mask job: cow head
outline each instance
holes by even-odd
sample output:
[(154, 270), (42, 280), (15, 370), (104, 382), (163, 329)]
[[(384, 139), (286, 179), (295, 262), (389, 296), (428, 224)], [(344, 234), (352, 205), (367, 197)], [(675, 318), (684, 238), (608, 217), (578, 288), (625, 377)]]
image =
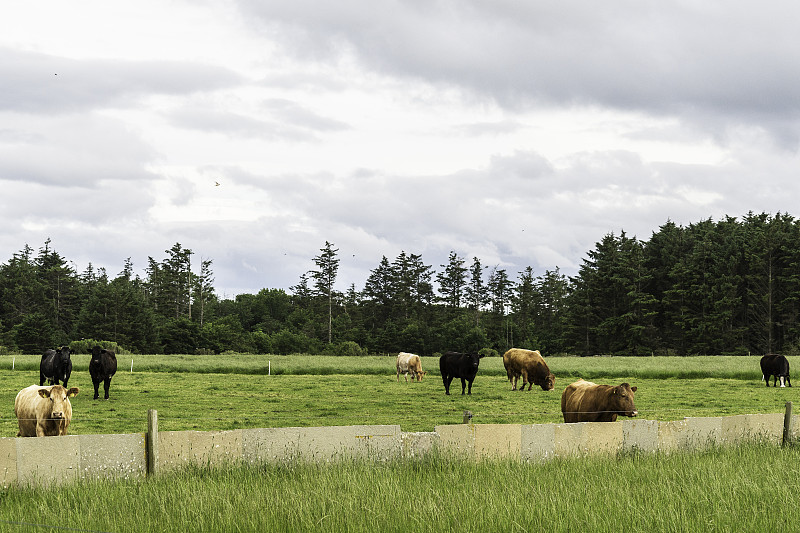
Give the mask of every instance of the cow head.
[(57, 350), (58, 366), (57, 366), (61, 373), (61, 376), (59, 376), (62, 380), (66, 378), (66, 371), (71, 361), (70, 359), (71, 353), (69, 347), (63, 346)]
[(418, 382), (422, 381), (423, 377), (427, 374), (427, 371), (418, 371), (420, 372), (416, 372), (416, 379)]
[(99, 345), (95, 345), (91, 350), (91, 359), (94, 360), (99, 360), (102, 349)]
[(474, 353), (465, 353), (465, 358), (468, 362), (468, 366), (477, 371), (479, 367), (480, 359), (484, 357), (484, 354)]
[(554, 390), (555, 377), (553, 373), (548, 373), (544, 380), (539, 384), (544, 391), (549, 391)]
[(627, 383), (623, 383), (613, 388), (612, 395), (612, 410), (625, 416), (634, 417), (638, 415), (638, 411), (635, 406), (634, 401), (634, 394), (638, 387), (632, 387)]
[(73, 387), (67, 390), (62, 385), (56, 385), (49, 388), (43, 388), (38, 391), (39, 396), (50, 401), (51, 407), (50, 419), (60, 419), (64, 418), (65, 407), (69, 404), (69, 398), (76, 396), (79, 392), (79, 388)]

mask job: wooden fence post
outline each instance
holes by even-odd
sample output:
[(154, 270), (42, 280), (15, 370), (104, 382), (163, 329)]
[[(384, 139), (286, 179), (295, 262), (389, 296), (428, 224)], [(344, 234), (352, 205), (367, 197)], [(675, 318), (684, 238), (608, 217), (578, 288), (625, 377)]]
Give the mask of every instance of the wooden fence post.
[(463, 423), (467, 424), (468, 423), (472, 423), (473, 414), (471, 411), (467, 410), (468, 411), (464, 411), (463, 422)]
[(146, 436), (147, 471), (147, 475), (153, 475), (157, 473), (158, 457), (158, 419), (157, 410), (153, 409), (148, 409), (148, 430)]
[(793, 426), (792, 407), (792, 402), (786, 402), (784, 422), (783, 436), (782, 445), (785, 446), (791, 443), (792, 437)]

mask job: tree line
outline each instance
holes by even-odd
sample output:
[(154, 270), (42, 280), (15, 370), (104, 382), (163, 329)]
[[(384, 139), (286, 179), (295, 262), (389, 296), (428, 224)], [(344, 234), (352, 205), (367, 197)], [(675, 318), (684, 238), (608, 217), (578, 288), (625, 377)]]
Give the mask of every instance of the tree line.
[(424, 262), (421, 255), (403, 251), (393, 259), (382, 257), (360, 288), (336, 289), (340, 250), (328, 241), (313, 258), (314, 269), (299, 275), (298, 283), (288, 289), (266, 288), (255, 294), (240, 294), (231, 299), (221, 299), (215, 294), (211, 259), (203, 259), (192, 265), (193, 252), (176, 243), (161, 261), (149, 257), (143, 278), (135, 274), (129, 258), (115, 277), (90, 265), (80, 273), (46, 241), (37, 252), (27, 245), (0, 266), (0, 350), (31, 353), (79, 339), (105, 340), (139, 353), (220, 353), (225, 351), (286, 354), (298, 352), (354, 355), (406, 351), (429, 355), (450, 350), (465, 351), (487, 349), (501, 353), (512, 346), (541, 350), (543, 354), (695, 355), (800, 352), (800, 222), (787, 214), (750, 213), (739, 219), (727, 216), (717, 222), (709, 218), (683, 227), (667, 220), (646, 242), (623, 232), (606, 234), (584, 258), (576, 275), (567, 277), (557, 267), (537, 275), (530, 266), (511, 275), (504, 267), (484, 265), (477, 256), (469, 260), (453, 251), (439, 270)]

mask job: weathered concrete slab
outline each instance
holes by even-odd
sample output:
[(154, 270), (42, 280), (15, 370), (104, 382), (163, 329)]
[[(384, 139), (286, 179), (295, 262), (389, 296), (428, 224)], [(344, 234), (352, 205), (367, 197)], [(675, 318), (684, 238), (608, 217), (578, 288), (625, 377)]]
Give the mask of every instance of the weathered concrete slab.
[(17, 481), (17, 463), (16, 438), (0, 438), (0, 487), (7, 487)]
[(659, 422), (654, 420), (636, 419), (629, 419), (621, 421), (623, 438), (622, 447), (622, 451), (628, 452), (637, 451), (653, 453), (658, 451)]
[(592, 455), (599, 454), (613, 454), (622, 449), (623, 436), (622, 423), (618, 422), (588, 422), (555, 424), (555, 455), (559, 457)]
[(107, 478), (119, 478), (130, 479), (143, 478), (146, 474), (145, 433), (131, 434), (78, 435), (80, 454), (80, 477), (84, 479)]
[(582, 455), (582, 451), (580, 448), (581, 434), (583, 430), (583, 423), (559, 423), (554, 425), (554, 457), (568, 457)]
[(521, 424), (481, 424), (475, 426), (475, 430), (474, 434), (475, 438), (474, 445), (475, 454), (477, 458), (509, 458), (519, 459), (521, 455)]
[(242, 430), (230, 430), (226, 431), (175, 431), (159, 432), (159, 462), (157, 466), (159, 470), (178, 467), (185, 464), (208, 465), (236, 461), (242, 459)]
[(720, 434), (720, 443), (735, 444), (745, 441), (762, 441), (782, 443), (784, 415), (776, 412), (776, 414), (750, 414), (730, 416), (722, 418)]
[(403, 432), (401, 436), (402, 446), (402, 458), (416, 458), (423, 457), (434, 451), (439, 443), (439, 435), (435, 432)]
[(269, 462), (281, 462), (290, 461), (298, 458), (300, 453), (299, 447), (300, 443), (300, 428), (274, 428), (242, 429), (242, 452), (244, 460), (250, 462), (264, 461)]
[(541, 461), (551, 459), (555, 456), (555, 424), (536, 424), (534, 425), (525, 425), (521, 427), (521, 459), (529, 461)]
[(22, 437), (16, 438), (17, 469), (17, 479), (20, 485), (34, 485), (47, 486), (73, 482), (79, 479), (80, 455), (79, 436), (54, 436), (52, 437)]
[(383, 460), (399, 456), (401, 448), (401, 430), (399, 425), (383, 425), (365, 426), (348, 426), (301, 428), (300, 435), (300, 457), (309, 460), (334, 460), (338, 458), (355, 458)]
[(452, 425), (435, 426), (435, 431), (439, 436), (439, 445), (442, 452), (455, 454), (454, 455), (474, 457), (475, 453), (475, 425), (471, 424), (458, 424)]
[(304, 428), (288, 428), (244, 430), (242, 444), (244, 458), (249, 461), (261, 460), (272, 461), (280, 461), (298, 459), (315, 461), (348, 458), (383, 459), (400, 456), (401, 450), (401, 433), (400, 426), (390, 425), (378, 425), (374, 426), (347, 426)]

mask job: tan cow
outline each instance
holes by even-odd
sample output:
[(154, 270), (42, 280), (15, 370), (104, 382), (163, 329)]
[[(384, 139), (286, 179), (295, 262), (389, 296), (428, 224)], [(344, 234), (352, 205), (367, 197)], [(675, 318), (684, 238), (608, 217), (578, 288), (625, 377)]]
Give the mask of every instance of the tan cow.
[(419, 355), (404, 352), (400, 352), (398, 355), (396, 364), (397, 374), (397, 380), (399, 383), (399, 377), (400, 373), (404, 373), (405, 381), (408, 382), (408, 374), (411, 373), (412, 379), (412, 383), (415, 379), (419, 383), (427, 372), (422, 371), (421, 361)]
[(565, 423), (582, 422), (615, 422), (618, 415), (633, 417), (639, 415), (634, 403), (634, 394), (638, 387), (630, 387), (628, 383), (623, 383), (615, 387), (610, 385), (600, 385), (581, 379), (566, 387), (562, 395), (561, 406), (563, 416)]
[(554, 390), (555, 376), (550, 372), (549, 368), (538, 350), (534, 351), (516, 348), (512, 348), (503, 354), (503, 360), (509, 381), (512, 386), (512, 390), (517, 390), (517, 385), (518, 379), (521, 375), (523, 382), (520, 391), (524, 391), (527, 384), (529, 391), (533, 384), (540, 386), (544, 391)]
[(15, 400), (14, 411), (18, 419), (19, 430), (17, 436), (21, 437), (44, 436), (58, 436), (67, 435), (67, 430), (71, 420), (72, 408), (69, 398), (76, 396), (80, 390), (76, 387), (65, 389), (62, 385), (42, 386), (32, 385), (18, 392)]

